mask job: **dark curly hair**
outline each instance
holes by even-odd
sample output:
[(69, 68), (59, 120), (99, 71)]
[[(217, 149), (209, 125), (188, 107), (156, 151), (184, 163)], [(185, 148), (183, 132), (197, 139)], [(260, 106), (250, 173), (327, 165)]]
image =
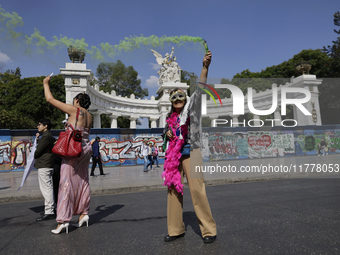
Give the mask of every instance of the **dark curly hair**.
[(73, 98), (79, 100), (79, 105), (84, 108), (87, 109), (90, 107), (91, 103), (90, 97), (86, 94), (84, 93), (81, 93), (77, 94), (75, 98)]

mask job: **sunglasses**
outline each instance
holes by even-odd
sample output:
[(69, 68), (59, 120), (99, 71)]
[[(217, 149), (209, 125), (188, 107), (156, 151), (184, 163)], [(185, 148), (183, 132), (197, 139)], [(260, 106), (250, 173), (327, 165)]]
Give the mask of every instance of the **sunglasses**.
[(182, 101), (186, 99), (186, 97), (185, 93), (181, 92), (177, 92), (173, 94), (169, 97), (169, 99), (171, 102), (175, 102), (176, 100), (180, 100)]

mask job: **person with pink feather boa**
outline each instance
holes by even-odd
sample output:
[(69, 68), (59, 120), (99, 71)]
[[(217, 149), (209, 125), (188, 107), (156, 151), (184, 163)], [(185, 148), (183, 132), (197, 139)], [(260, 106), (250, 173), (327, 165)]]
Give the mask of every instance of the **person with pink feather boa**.
[[(216, 224), (213, 218), (207, 197), (204, 181), (202, 173), (194, 173), (195, 165), (203, 166), (203, 161), (200, 148), (201, 142), (201, 115), (200, 108), (201, 90), (196, 90), (191, 97), (187, 97), (184, 91), (180, 89), (175, 89), (170, 92), (170, 99), (172, 106), (166, 120), (167, 123), (165, 128), (164, 135), (168, 143), (162, 176), (164, 180), (164, 185), (168, 185), (167, 208), (167, 217), (168, 235), (163, 238), (166, 243), (185, 236), (185, 226), (183, 220), (183, 179), (185, 174), (187, 179), (195, 212), (197, 217), (204, 243), (213, 243), (216, 239)], [(198, 85), (203, 88), (207, 80), (208, 71), (211, 61), (211, 53), (210, 51), (204, 56), (202, 69)]]

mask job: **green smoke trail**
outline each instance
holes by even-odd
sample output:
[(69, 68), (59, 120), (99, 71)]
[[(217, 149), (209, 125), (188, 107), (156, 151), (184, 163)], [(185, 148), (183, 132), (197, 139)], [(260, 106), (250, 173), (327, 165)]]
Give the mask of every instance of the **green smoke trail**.
[(188, 42), (201, 43), (203, 47), (204, 40), (200, 37), (194, 37), (185, 35), (179, 36), (165, 36), (160, 37), (153, 35), (146, 37), (142, 35), (140, 36), (133, 36), (127, 37), (122, 40), (116, 45), (112, 45), (108, 43), (102, 43), (98, 46), (90, 46), (86, 43), (84, 38), (80, 39), (68, 38), (65, 36), (60, 35), (60, 37), (54, 36), (52, 40), (50, 41), (45, 38), (38, 29), (34, 28), (34, 32), (30, 35), (24, 35), (15, 31), (17, 27), (23, 26), (23, 19), (15, 12), (10, 13), (1, 8), (0, 9), (0, 34), (5, 32), (7, 40), (9, 38), (16, 40), (22, 40), (27, 46), (32, 47), (27, 51), (31, 51), (32, 48), (36, 48), (39, 53), (44, 53), (46, 49), (55, 51), (59, 48), (73, 46), (83, 49), (88, 54), (90, 54), (93, 59), (101, 61), (105, 60), (105, 56), (112, 58), (123, 52), (127, 52), (142, 48), (143, 47), (162, 47), (166, 44), (172, 43), (179, 44)]
[(5, 11), (4, 9), (0, 8), (0, 24), (5, 25), (5, 28), (4, 28), (0, 26), (0, 32), (8, 32), (11, 38), (15, 39), (21, 36), (21, 33), (18, 33), (14, 31), (15, 28), (23, 25), (23, 19), (18, 14), (14, 12), (10, 13)]

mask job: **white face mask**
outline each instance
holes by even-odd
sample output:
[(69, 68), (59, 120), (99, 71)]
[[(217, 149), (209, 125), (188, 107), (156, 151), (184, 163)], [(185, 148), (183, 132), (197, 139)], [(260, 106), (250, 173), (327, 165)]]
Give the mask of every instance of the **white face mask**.
[(182, 101), (186, 99), (186, 97), (185, 93), (181, 92), (176, 92), (170, 96), (169, 99), (171, 102), (175, 102), (176, 100), (180, 100)]

